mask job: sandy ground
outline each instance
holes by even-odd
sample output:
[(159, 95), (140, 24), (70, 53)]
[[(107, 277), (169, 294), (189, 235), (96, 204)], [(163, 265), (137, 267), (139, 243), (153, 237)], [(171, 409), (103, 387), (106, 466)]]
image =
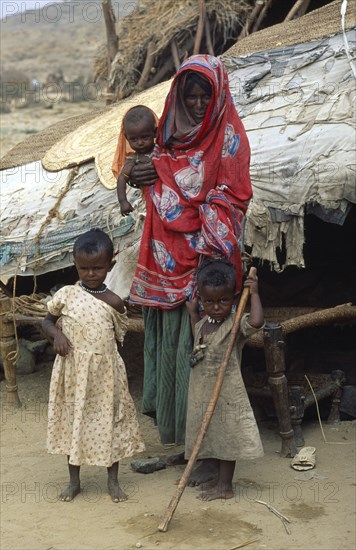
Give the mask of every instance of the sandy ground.
[[(342, 444), (324, 444), (318, 422), (304, 423), (305, 444), (317, 447), (317, 467), (311, 473), (314, 477), (308, 480), (290, 467), (290, 459), (279, 458), (280, 440), (273, 422), (261, 423), (260, 428), (266, 456), (252, 462), (238, 462), (235, 475), (236, 495), (234, 500), (204, 503), (196, 499), (197, 489), (186, 488), (167, 532), (163, 534), (157, 530), (160, 518), (175, 490), (174, 482), (183, 472), (184, 466), (171, 467), (148, 475), (133, 473), (128, 459), (122, 462), (120, 480), (129, 496), (128, 502), (113, 504), (106, 492), (106, 470), (98, 467), (83, 467), (82, 472), (83, 491), (71, 504), (58, 501), (59, 490), (67, 481), (66, 461), (64, 457), (47, 455), (45, 449), (47, 399), (52, 363), (47, 363), (36, 373), (19, 377), (19, 392), (23, 407), (17, 410), (8, 410), (3, 400), (1, 424), (1, 482), (2, 498), (1, 524), (2, 530), (1, 549), (36, 550), (79, 550), (153, 548), (185, 550), (230, 550), (250, 541), (246, 548), (279, 550), (290, 549), (351, 550), (355, 548), (355, 422), (343, 422), (338, 427), (324, 426), (327, 441)], [(164, 455), (177, 449), (168, 449), (161, 446), (152, 420), (140, 414), (139, 418), (147, 448), (144, 456)], [(142, 380), (141, 365), (132, 365), (128, 368), (131, 390), (139, 408)], [(290, 519), (290, 535), (286, 531), (281, 520), (255, 499), (268, 502)], [(2, 381), (2, 398), (5, 394), (5, 385)]]

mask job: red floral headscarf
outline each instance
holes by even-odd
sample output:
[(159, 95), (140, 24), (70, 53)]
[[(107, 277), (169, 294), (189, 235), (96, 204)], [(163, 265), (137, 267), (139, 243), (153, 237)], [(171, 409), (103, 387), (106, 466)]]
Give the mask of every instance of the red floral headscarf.
[[(175, 308), (195, 293), (195, 273), (202, 256), (228, 259), (236, 266), (238, 291), (241, 286), (241, 224), (252, 193), (249, 173), (250, 149), (246, 133), (232, 100), (226, 71), (220, 60), (210, 55), (197, 55), (189, 58), (182, 64), (172, 83), (159, 124), (153, 160), (158, 176), (155, 184), (145, 190), (147, 211), (137, 268), (131, 290), (131, 302), (167, 309)], [(194, 71), (209, 81), (212, 87), (212, 96), (202, 123), (197, 125), (190, 116), (184, 102), (184, 87), (188, 71)]]

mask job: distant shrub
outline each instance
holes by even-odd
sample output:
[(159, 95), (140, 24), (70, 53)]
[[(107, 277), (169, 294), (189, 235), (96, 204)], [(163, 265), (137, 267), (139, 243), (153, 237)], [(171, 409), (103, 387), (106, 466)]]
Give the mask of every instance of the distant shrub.
[(21, 71), (17, 69), (11, 68), (13, 69), (2, 70), (0, 73), (0, 99), (6, 103), (10, 103), (17, 100), (26, 100), (26, 95), (30, 92), (32, 88), (32, 84), (30, 80), (26, 74)]
[(1, 100), (0, 101), (0, 113), (2, 114), (6, 114), (11, 112), (11, 106), (7, 103)]

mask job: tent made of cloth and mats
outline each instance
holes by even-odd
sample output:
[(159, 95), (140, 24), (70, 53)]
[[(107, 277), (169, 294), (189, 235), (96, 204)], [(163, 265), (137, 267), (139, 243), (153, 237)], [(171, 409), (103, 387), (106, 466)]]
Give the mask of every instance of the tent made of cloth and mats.
[[(342, 224), (352, 204), (356, 204), (356, 188), (354, 176), (354, 120), (352, 104), (355, 85), (352, 56), (355, 46), (355, 17), (347, 11), (344, 33), (340, 11), (341, 1), (333, 3), (294, 21), (266, 29), (246, 38), (224, 54), (223, 59), (228, 71), (233, 97), (247, 131), (252, 151), (251, 172), (254, 194), (247, 216), (245, 243), (251, 246), (253, 256), (270, 262), (275, 271), (288, 265), (303, 266), (304, 212), (311, 212), (328, 222)], [(116, 200), (115, 181), (110, 170), (123, 113), (134, 103), (145, 103), (160, 115), (170, 82), (165, 82), (106, 109), (90, 120), (76, 118), (70, 129), (70, 118), (61, 137), (56, 132), (57, 125), (44, 132), (47, 145), (43, 143), (42, 133), (32, 136), (9, 152), (2, 160), (2, 182), (1, 220), (3, 229), (0, 260), (3, 275), (42, 273), (71, 265), (72, 259), (70, 252), (76, 236), (93, 226), (108, 230), (120, 251), (117, 269), (126, 269), (124, 280), (112, 271), (112, 278), (122, 286), (114, 289), (123, 296), (127, 295), (138, 251), (144, 213), (140, 192), (130, 190), (129, 200), (134, 201), (136, 206), (132, 216), (121, 218)], [(281, 265), (277, 260), (277, 248), (285, 247), (285, 262)], [(248, 43), (249, 54), (244, 51), (245, 39)], [(295, 43), (288, 42), (292, 35)]]

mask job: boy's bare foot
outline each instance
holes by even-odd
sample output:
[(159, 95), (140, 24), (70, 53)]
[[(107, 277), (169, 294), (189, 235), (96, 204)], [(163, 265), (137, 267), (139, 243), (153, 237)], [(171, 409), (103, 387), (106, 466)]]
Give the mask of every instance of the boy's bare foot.
[(209, 490), (204, 491), (195, 498), (197, 498), (203, 501), (211, 501), (217, 499), (230, 499), (234, 497), (234, 493), (233, 489), (231, 485), (221, 484), (217, 484)]
[(75, 497), (76, 495), (80, 493), (80, 483), (69, 483), (65, 489), (61, 492), (59, 496), (59, 500), (63, 501), (68, 502), (72, 501)]
[(113, 480), (109, 478), (108, 479), (108, 492), (113, 502), (117, 503), (120, 502), (125, 501), (129, 498), (128, 497), (125, 492), (121, 489), (117, 480)]
[(192, 487), (201, 485), (202, 484), (215, 479), (218, 477), (218, 464), (217, 460), (213, 459), (203, 459), (199, 465), (192, 473), (190, 477), (188, 482), (188, 486)]

